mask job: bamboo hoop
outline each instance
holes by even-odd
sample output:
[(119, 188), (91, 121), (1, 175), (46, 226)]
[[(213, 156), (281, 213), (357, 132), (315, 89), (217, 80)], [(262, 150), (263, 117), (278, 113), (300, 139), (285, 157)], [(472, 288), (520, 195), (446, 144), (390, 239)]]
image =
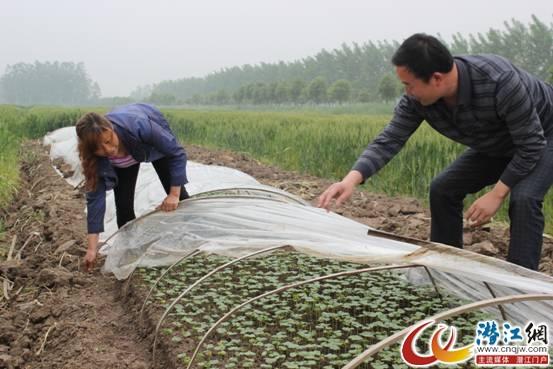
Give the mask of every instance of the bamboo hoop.
[[(424, 320), (430, 320), (439, 321), (464, 313), (490, 306), (494, 306), (500, 304), (507, 304), (525, 301), (532, 301), (553, 300), (553, 294), (528, 294), (524, 295), (513, 295), (485, 300), (463, 305), (459, 307), (442, 312)], [(352, 369), (356, 368), (364, 362), (369, 357), (377, 353), (381, 350), (393, 344), (398, 342), (415, 327), (423, 321), (420, 321), (387, 338), (372, 346), (366, 350), (343, 367), (341, 369)]]

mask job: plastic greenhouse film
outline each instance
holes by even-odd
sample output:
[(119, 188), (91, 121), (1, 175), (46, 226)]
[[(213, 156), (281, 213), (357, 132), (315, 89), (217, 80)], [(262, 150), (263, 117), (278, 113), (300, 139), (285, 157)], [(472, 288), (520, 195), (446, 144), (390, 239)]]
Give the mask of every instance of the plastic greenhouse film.
[[(104, 270), (113, 273), (118, 279), (124, 279), (138, 266), (147, 267), (169, 265), (193, 249), (233, 257), (237, 257), (272, 246), (290, 245), (300, 252), (314, 256), (374, 265), (376, 263), (413, 263), (429, 267), (438, 284), (456, 296), (474, 301), (490, 298), (490, 292), (483, 282), (487, 282), (498, 297), (523, 293), (553, 293), (553, 278), (500, 260), (444, 245), (432, 244), (423, 246), (367, 235), (369, 227), (341, 216), (308, 205), (281, 190), (258, 184), (252, 177), (232, 169), (190, 163), (188, 169), (190, 183), (186, 186), (191, 195), (205, 194), (185, 201), (176, 211), (170, 213), (154, 212), (129, 224), (114, 235), (108, 247), (101, 249), (107, 256)], [(145, 164), (139, 175), (136, 193), (137, 215), (153, 209), (165, 195), (153, 170)], [(553, 308), (552, 302), (542, 302), (537, 305), (518, 304), (506, 309), (507, 314), (518, 319), (536, 316), (551, 319)], [(66, 139), (67, 133), (58, 133), (64, 140), (56, 141), (57, 132), (48, 136), (52, 153), (66, 152), (61, 157), (68, 163), (75, 163), (75, 151), (64, 151), (56, 146), (74, 147), (76, 139)], [(112, 219), (113, 228), (107, 226), (103, 237), (110, 236), (116, 229)], [(108, 211), (113, 215), (113, 200), (107, 199)]]

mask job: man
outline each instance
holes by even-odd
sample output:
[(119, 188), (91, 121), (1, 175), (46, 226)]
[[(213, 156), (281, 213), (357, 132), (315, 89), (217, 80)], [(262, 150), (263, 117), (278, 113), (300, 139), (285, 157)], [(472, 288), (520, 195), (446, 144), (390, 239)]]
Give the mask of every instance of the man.
[(452, 57), (448, 49), (434, 37), (423, 34), (415, 34), (404, 41), (392, 58), (398, 77), (405, 86), (405, 93), (396, 107), (391, 121), (362, 154), (346, 177), (341, 181), (330, 186), (319, 198), (319, 207), (328, 208), (333, 198), (338, 206), (350, 197), (355, 186), (362, 183), (381, 168), (400, 151), (407, 140), (424, 120), (442, 135), (469, 147), (466, 151), (432, 181), (430, 188), (431, 228), (430, 240), (462, 248), (463, 200), (467, 194), (476, 192), (489, 185), (494, 185), (492, 189), (473, 203), (464, 215), (470, 225), (479, 226), (489, 221), (509, 194), (510, 238), (508, 261), (537, 271), (542, 246), (544, 222), (542, 203), (545, 195), (553, 182), (553, 87), (511, 64), (507, 59), (493, 55), (481, 55)]

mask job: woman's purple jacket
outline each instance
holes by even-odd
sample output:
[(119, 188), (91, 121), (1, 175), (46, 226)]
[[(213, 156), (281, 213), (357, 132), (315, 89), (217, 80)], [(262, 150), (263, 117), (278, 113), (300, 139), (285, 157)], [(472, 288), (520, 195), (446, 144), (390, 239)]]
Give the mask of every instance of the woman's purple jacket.
[[(164, 157), (169, 158), (169, 168), (171, 176), (171, 186), (180, 186), (187, 183), (186, 170), (187, 157), (183, 148), (177, 141), (162, 113), (152, 105), (140, 103), (121, 106), (104, 115), (112, 124), (120, 140), (130, 155), (138, 162), (151, 162)], [(97, 165), (98, 180), (96, 191), (86, 193), (87, 205), (87, 225), (89, 235), (104, 232), (104, 218), (106, 207), (106, 191), (114, 188), (117, 184), (117, 176), (114, 169), (107, 158), (99, 157)]]

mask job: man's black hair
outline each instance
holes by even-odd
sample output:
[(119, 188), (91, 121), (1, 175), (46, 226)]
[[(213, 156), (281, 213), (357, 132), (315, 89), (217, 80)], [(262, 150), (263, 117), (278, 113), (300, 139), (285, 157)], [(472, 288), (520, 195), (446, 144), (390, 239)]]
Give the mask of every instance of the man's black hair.
[(417, 33), (406, 39), (396, 51), (392, 58), (392, 63), (396, 66), (401, 66), (406, 68), (418, 78), (427, 83), (434, 72), (446, 73), (452, 70), (453, 64), (453, 57), (447, 48), (435, 37), (421, 33)]

